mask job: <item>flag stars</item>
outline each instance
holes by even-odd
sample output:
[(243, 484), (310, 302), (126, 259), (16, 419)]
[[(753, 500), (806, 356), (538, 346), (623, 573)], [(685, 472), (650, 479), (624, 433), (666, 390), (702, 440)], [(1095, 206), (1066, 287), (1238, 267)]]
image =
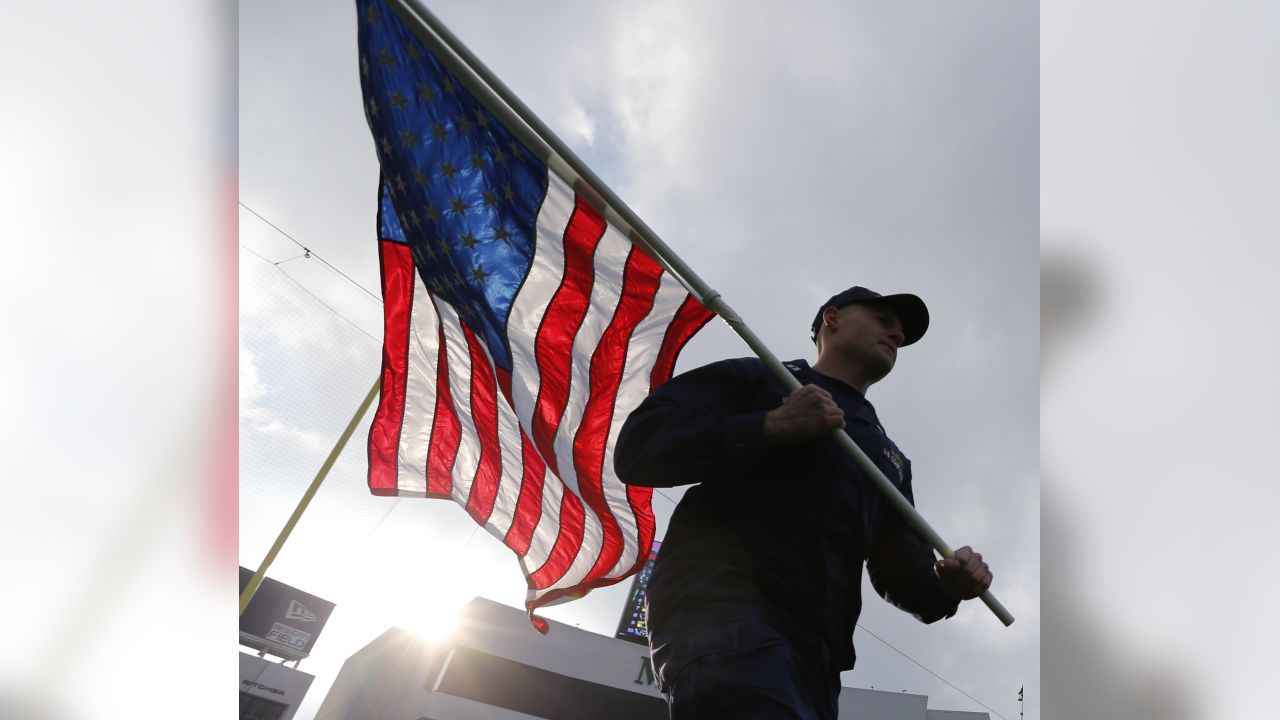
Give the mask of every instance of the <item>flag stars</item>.
[(433, 125), (431, 135), (432, 139), (442, 141), (446, 138), (447, 131), (442, 124), (437, 123)]
[(456, 95), (456, 88), (452, 81), (449, 77), (444, 77), (441, 85), (444, 93), (452, 96)]
[(482, 191), (483, 203), (485, 206), (492, 207), (497, 207), (498, 199), (493, 193), (487, 190)]
[(415, 167), (411, 173), (415, 183), (421, 187), (425, 187), (427, 180), (427, 175), (419, 168)]
[(389, 155), (393, 152), (393, 147), (386, 137), (380, 137), (380, 144), (384, 155)]
[(391, 94), (391, 104), (402, 111), (408, 104), (408, 99), (401, 91), (397, 90)]
[(472, 233), (468, 231), (460, 236), (460, 243), (469, 250), (474, 250), (478, 242), (478, 241)]
[(441, 164), (441, 168), (440, 170), (441, 176), (447, 179), (452, 179), (460, 170), (449, 161), (446, 161)]
[(410, 130), (404, 130), (400, 134), (402, 146), (406, 148), (411, 148), (418, 143), (418, 137)]
[(425, 102), (431, 102), (435, 99), (436, 95), (434, 90), (429, 83), (424, 82), (418, 84), (418, 98)]
[(369, 65), (367, 57), (361, 57), (360, 63), (361, 67), (361, 72), (364, 77), (369, 78)]
[(482, 108), (476, 108), (473, 113), (475, 117), (477, 125), (482, 128), (486, 128), (490, 122), (488, 115)]
[(522, 153), (522, 147), (517, 141), (513, 139), (508, 144), (508, 146), (511, 150), (511, 154), (514, 159), (519, 159)]
[(418, 228), (421, 226), (419, 218), (415, 211), (411, 209), (409, 215), (410, 221), (413, 227)]
[(402, 194), (406, 188), (406, 184), (402, 176), (398, 172), (394, 176), (394, 181), (396, 186)]
[(370, 98), (367, 106), (369, 114), (371, 118), (377, 118), (380, 110), (375, 98)]
[(471, 123), (464, 114), (455, 119), (455, 124), (460, 134), (464, 134), (469, 133), (472, 128)]
[(390, 51), (385, 49), (377, 51), (379, 63), (384, 67), (388, 67), (394, 64), (394, 57)]
[(475, 268), (473, 268), (471, 273), (472, 279), (479, 283), (483, 283), (492, 273), (486, 272), (483, 268), (481, 264), (477, 264)]
[(426, 217), (434, 225), (439, 218), (439, 211), (432, 205), (428, 203), (424, 212)]
[(416, 62), (421, 56), (421, 54), (415, 44), (411, 43), (406, 43), (405, 48), (406, 54), (409, 59)]
[(471, 168), (478, 170), (483, 170), (485, 166), (484, 158), (481, 154), (477, 153), (470, 156)]
[(503, 191), (504, 195), (508, 201), (514, 200), (515, 194), (514, 190), (509, 181), (503, 184)]
[(507, 155), (500, 146), (494, 148), (493, 156), (499, 164), (505, 165), (507, 160)]
[(511, 233), (500, 225), (495, 227), (493, 231), (495, 239), (501, 241), (506, 242), (511, 237)]
[(463, 214), (468, 208), (467, 204), (460, 198), (456, 197), (450, 200), (451, 209), (454, 214), (459, 215)]
[(376, 7), (370, 6), (367, 11), (366, 15), (367, 21), (371, 24), (377, 24), (383, 17)]

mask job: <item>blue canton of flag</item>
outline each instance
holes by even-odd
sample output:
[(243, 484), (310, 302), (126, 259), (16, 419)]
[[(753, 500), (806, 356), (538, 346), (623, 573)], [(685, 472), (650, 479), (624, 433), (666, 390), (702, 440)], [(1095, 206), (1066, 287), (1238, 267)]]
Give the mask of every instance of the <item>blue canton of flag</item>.
[[(419, 41), (385, 9), (371, 3), (364, 8), (366, 19), (384, 17), (387, 22), (368, 22), (361, 61), (365, 107), (382, 169), (381, 236), (408, 243), (425, 282), (433, 294), (454, 306), (464, 321), (485, 340), (499, 366), (510, 370), (510, 350), (503, 332), (513, 299), (533, 260), (534, 225), (547, 185), (547, 169), (459, 83)], [(401, 228), (393, 209), (397, 204), (407, 208)]]

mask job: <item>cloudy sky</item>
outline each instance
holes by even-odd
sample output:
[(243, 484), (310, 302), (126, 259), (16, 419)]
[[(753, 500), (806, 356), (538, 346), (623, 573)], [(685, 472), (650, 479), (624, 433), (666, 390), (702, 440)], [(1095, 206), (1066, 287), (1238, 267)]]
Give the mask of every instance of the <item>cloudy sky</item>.
[[(607, 4), (431, 3), (433, 11), (739, 312), (780, 357), (813, 357), (806, 326), (822, 299), (852, 284), (921, 294), (934, 318), (926, 339), (903, 353), (894, 373), (869, 394), (889, 432), (913, 460), (918, 507), (952, 545), (971, 544), (986, 555), (997, 577), (993, 590), (1019, 620), (1006, 629), (981, 604), (967, 603), (955, 619), (927, 627), (867, 595), (862, 626), (1008, 719), (1017, 716), (1017, 688), (1027, 686), (1026, 717), (1039, 719), (1039, 345), (1038, 16), (1034, 3), (807, 3), (797, 8), (761, 2)], [(354, 3), (242, 3), (239, 18), (239, 182), (240, 208), (240, 564), (254, 568), (377, 374), (381, 309), (363, 289), (378, 292), (374, 232), (377, 165), (359, 100)], [(306, 671), (318, 676), (299, 718), (311, 717), (344, 659), (392, 623), (425, 629), (474, 594), (520, 606), (524, 588), (513, 557), (449, 502), (374, 498), (364, 489), (363, 425), (272, 570), (272, 576), (339, 603)], [(984, 709), (865, 632), (857, 633), (858, 667), (843, 678), (846, 685), (928, 694), (933, 708)], [(550, 610), (547, 616), (607, 634), (616, 624), (626, 589), (619, 586)], [(687, 347), (680, 368), (750, 352), (723, 324), (714, 322)], [(654, 497), (660, 535), (674, 506), (668, 498)]]

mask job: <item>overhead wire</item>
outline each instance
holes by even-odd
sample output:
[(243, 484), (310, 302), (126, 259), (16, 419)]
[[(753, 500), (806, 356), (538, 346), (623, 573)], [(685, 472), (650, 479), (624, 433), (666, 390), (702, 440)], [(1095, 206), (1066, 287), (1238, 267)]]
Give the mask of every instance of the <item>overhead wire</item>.
[(271, 265), (313, 299), (355, 329), (377, 343), (381, 343), (380, 339), (373, 336), (354, 322), (325, 302), (313, 293), (304, 285), (277, 264), (271, 261), (241, 243), (240, 247)]
[(1008, 720), (1004, 716), (972, 696), (905, 653), (867, 628), (864, 624), (858, 623), (856, 627), (862, 630), (907, 659), (936, 678), (979, 705), (1003, 720)]
[(304, 250), (304, 256), (312, 256), (329, 269), (337, 274), (362, 291), (375, 301), (381, 304), (381, 300), (378, 296), (330, 263), (318, 254), (242, 201), (238, 201), (238, 204), (291, 241)]

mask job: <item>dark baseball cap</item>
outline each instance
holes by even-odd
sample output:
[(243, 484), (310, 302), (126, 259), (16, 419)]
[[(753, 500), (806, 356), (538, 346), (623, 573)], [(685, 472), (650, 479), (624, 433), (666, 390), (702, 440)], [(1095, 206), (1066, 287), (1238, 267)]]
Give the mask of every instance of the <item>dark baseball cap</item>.
[(817, 333), (822, 321), (822, 313), (828, 307), (842, 308), (849, 305), (859, 303), (884, 305), (893, 310), (902, 324), (904, 337), (903, 346), (909, 345), (919, 340), (926, 332), (929, 322), (929, 314), (926, 306), (920, 298), (913, 294), (904, 294), (882, 295), (861, 286), (855, 286), (833, 296), (819, 307), (811, 326), (812, 338), (816, 342)]

